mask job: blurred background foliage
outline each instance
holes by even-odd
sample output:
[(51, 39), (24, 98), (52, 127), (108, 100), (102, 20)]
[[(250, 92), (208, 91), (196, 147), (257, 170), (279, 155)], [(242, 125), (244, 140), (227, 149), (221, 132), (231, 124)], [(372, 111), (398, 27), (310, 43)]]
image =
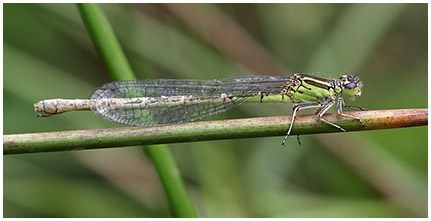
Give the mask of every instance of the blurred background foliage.
[[(236, 77), (253, 74), (288, 75), (301, 72), (334, 78), (346, 73), (359, 74), (365, 83), (363, 94), (353, 104), (369, 109), (427, 108), (427, 4), (102, 4), (102, 8), (109, 20), (135, 72), (141, 78), (215, 78)], [(287, 148), (280, 147), (281, 137), (230, 140), (175, 144), (169, 145), (201, 217), (427, 217), (427, 203), (427, 127), (412, 128), (302, 136), (302, 146), (298, 147), (295, 139), (288, 140)], [(95, 49), (74, 4), (4, 4), (4, 22), (3, 129), (6, 134), (114, 127), (123, 126), (99, 119), (90, 112), (70, 113), (49, 118), (37, 118), (31, 104), (49, 98), (86, 98), (97, 86), (110, 81), (107, 70)], [(3, 217), (170, 217), (169, 206), (153, 167), (146, 156), (135, 147), (98, 150), (15, 155), (3, 156)], [(291, 114), (291, 105), (255, 105), (249, 104), (210, 119), (222, 119)]]

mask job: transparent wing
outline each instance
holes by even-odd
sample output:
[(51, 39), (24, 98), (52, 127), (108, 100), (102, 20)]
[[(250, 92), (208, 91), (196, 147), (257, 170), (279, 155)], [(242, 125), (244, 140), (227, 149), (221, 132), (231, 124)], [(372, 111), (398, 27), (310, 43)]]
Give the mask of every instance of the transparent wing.
[[(100, 86), (90, 97), (90, 106), (93, 113), (102, 118), (112, 121), (125, 124), (139, 126), (149, 126), (188, 122), (208, 117), (228, 110), (246, 101), (252, 97), (239, 95), (250, 94), (261, 92), (270, 93), (280, 93), (283, 87), (290, 77), (264, 76), (245, 76), (247, 77), (221, 79), (219, 80), (207, 80), (187, 79), (189, 80), (165, 79), (131, 80), (113, 82)], [(228, 102), (215, 104), (209, 100), (202, 99), (199, 103), (191, 105), (179, 105), (152, 109), (143, 105), (132, 109), (127, 109), (120, 106), (101, 106), (97, 100), (104, 98), (125, 98), (144, 97), (157, 98), (173, 96), (191, 96), (195, 97), (216, 96), (223, 94), (231, 95)]]

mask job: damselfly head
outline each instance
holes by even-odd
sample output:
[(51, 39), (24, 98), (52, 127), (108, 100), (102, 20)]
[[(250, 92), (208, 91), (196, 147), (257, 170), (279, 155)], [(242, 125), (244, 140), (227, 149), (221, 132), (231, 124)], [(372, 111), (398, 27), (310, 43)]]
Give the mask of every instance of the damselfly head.
[(343, 75), (340, 77), (340, 81), (343, 88), (343, 94), (347, 95), (349, 97), (353, 98), (356, 96), (360, 96), (361, 94), (361, 89), (363, 85), (362, 81), (357, 76), (353, 76), (348, 74), (347, 75)]

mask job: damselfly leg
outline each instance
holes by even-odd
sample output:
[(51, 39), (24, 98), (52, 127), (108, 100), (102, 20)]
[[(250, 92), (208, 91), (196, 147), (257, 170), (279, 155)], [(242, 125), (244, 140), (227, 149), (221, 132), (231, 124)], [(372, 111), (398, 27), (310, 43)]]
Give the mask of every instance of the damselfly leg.
[[(282, 143), (282, 146), (285, 146), (285, 143), (290, 134), (293, 127), (294, 122), (296, 117), (297, 111), (307, 109), (316, 108), (316, 107), (320, 108), (321, 106), (321, 104), (319, 103), (306, 103), (304, 104), (295, 104), (293, 107), (293, 112), (291, 122), (289, 128), (285, 137)], [(299, 145), (301, 144), (299, 140), (299, 136), (298, 134), (297, 138)]]
[(344, 101), (343, 103), (343, 107), (346, 108), (358, 110), (363, 111), (367, 111), (369, 110), (361, 107), (355, 106), (345, 105)]
[[(346, 131), (345, 129), (338, 125), (323, 118), (323, 116), (335, 103), (334, 99), (324, 104), (319, 103), (315, 103), (297, 104), (293, 106), (293, 111), (291, 123), (282, 144), (284, 146), (287, 139), (289, 137), (293, 127), (294, 122), (296, 118), (297, 112), (300, 110), (315, 108), (318, 108), (315, 113), (317, 114), (318, 119), (344, 132)], [(343, 101), (342, 97), (337, 98), (337, 111), (339, 115), (356, 119), (364, 126), (365, 126), (361, 119), (358, 117), (352, 115), (346, 114), (345, 115), (342, 111), (342, 107), (351, 108), (353, 109), (365, 111), (366, 109), (354, 106), (346, 106)], [(297, 135), (297, 140), (299, 145), (301, 145), (299, 138), (299, 135)]]
[(335, 101), (331, 101), (327, 103), (326, 103), (321, 110), (317, 115), (318, 118), (325, 123), (337, 128), (342, 131), (344, 132), (347, 131), (338, 125), (327, 120), (322, 117), (323, 115), (324, 114), (334, 105)]
[(342, 107), (344, 107), (359, 110), (363, 111), (367, 110), (359, 107), (353, 106), (346, 106), (343, 101), (342, 97), (339, 97), (338, 100), (337, 106), (338, 106), (337, 110), (339, 115), (356, 119), (361, 123), (364, 128), (365, 126), (365, 125), (360, 118), (352, 115), (346, 114), (345, 115), (342, 111)]

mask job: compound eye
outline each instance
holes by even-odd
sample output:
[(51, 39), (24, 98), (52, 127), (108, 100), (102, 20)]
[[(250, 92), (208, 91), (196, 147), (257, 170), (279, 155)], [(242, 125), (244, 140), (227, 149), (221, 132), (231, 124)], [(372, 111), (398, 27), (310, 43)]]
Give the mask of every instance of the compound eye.
[(348, 89), (352, 89), (356, 87), (356, 84), (354, 83), (347, 83), (349, 84), (344, 84), (343, 86)]
[(351, 75), (347, 75), (347, 80), (353, 82), (355, 81), (354, 77)]

